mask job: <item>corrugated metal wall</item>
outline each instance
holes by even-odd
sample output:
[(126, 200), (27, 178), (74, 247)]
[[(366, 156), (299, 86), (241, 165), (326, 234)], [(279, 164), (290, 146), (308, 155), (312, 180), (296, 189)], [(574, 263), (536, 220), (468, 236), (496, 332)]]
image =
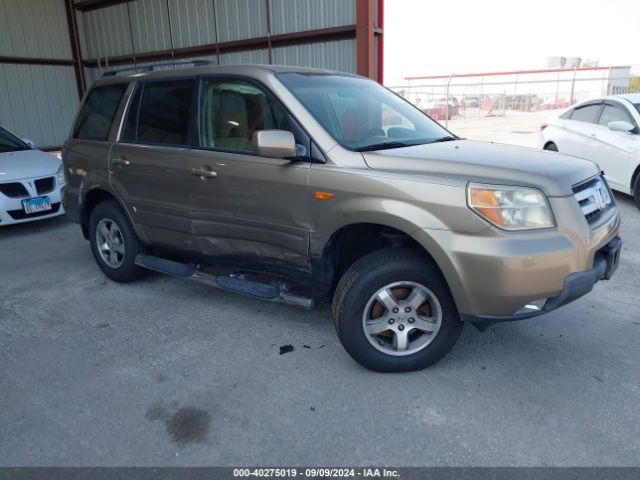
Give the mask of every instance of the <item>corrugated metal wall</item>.
[(133, 49), (129, 24), (129, 9), (128, 4), (122, 4), (103, 9), (100, 9), (82, 14), (78, 13), (76, 16), (82, 19), (79, 28), (82, 54), (84, 58), (106, 57), (131, 54)]
[(183, 0), (179, 2), (171, 1), (169, 5), (174, 48), (182, 48), (197, 45), (211, 44), (216, 42), (216, 31), (213, 1), (209, 0)]
[(355, 13), (355, 2), (342, 0), (270, 0), (271, 34), (280, 34), (355, 24), (356, 20)]
[(37, 146), (49, 146), (60, 145), (68, 135), (79, 101), (73, 67), (60, 66), (0, 64), (0, 125), (13, 131), (19, 136), (32, 139)]
[[(127, 66), (105, 66), (105, 57), (134, 56), (147, 53), (242, 40), (355, 24), (355, 0), (133, 0), (126, 3), (76, 13), (82, 59), (99, 59), (101, 67), (83, 68), (88, 85), (107, 69), (122, 68)], [(60, 145), (66, 137), (78, 105), (78, 95), (73, 66), (20, 65), (0, 63), (0, 124), (25, 137), (31, 137), (39, 146)], [(64, 0), (0, 0), (0, 56), (42, 58), (72, 61), (72, 56)], [(328, 68), (356, 72), (356, 40), (347, 39), (272, 47), (271, 63)], [(269, 52), (267, 47), (243, 51), (222, 52), (219, 57), (220, 64), (251, 63), (269, 64)], [(207, 53), (203, 58), (218, 60), (218, 55)]]
[(348, 40), (344, 40), (300, 45), (276, 48), (273, 51), (273, 63), (278, 64), (304, 66), (330, 69), (349, 72), (356, 72), (356, 57), (355, 53), (356, 49), (355, 40)]
[[(0, 125), (13, 131), (19, 136), (33, 139), (38, 146), (58, 145), (66, 136), (78, 105), (78, 97), (73, 66), (29, 65), (0, 63)], [(71, 60), (72, 56), (64, 4), (62, 1), (42, 0), (1, 0), (0, 5), (0, 56)]]
[(63, 2), (47, 0), (1, 0), (0, 5), (0, 55), (17, 57), (56, 58), (71, 58), (71, 52), (64, 6)]
[[(122, 4), (83, 13), (80, 29), (83, 57), (100, 59), (122, 55), (138, 55), (142, 53), (235, 41), (297, 32), (355, 24), (355, 0), (263, 0), (137, 0), (126, 4)], [(355, 40), (322, 42), (292, 47), (273, 48), (272, 63), (325, 67), (355, 72)], [(268, 49), (255, 50), (221, 54), (220, 64), (241, 63), (269, 63)], [(88, 72), (88, 78), (95, 78), (105, 71), (103, 66), (98, 72)], [(270, 7), (267, 16), (267, 2)]]

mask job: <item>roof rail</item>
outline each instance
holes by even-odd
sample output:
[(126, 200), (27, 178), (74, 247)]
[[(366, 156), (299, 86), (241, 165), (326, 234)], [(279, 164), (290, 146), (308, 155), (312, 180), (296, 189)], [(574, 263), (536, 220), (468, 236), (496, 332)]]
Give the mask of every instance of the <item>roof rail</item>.
[(186, 61), (166, 62), (130, 67), (122, 69), (108, 71), (103, 73), (102, 77), (110, 77), (115, 76), (124, 72), (135, 71), (149, 72), (153, 71), (159, 67), (185, 65), (192, 64), (194, 67), (199, 66), (208, 66), (219, 65), (215, 60), (187, 60)]

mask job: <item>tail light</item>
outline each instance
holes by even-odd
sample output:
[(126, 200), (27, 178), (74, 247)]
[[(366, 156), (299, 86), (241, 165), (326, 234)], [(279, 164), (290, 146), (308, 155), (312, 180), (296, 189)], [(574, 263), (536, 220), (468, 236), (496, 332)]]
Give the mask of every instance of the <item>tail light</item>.
[(548, 124), (544, 123), (540, 125), (540, 131), (543, 131), (546, 127), (547, 129)]

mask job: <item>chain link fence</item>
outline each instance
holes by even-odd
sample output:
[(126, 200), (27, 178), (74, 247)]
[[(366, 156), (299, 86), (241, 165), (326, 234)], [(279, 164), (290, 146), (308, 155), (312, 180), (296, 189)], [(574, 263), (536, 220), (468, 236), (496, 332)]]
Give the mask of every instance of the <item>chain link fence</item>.
[(599, 96), (640, 92), (640, 65), (630, 66), (602, 67), (588, 67), (502, 72), (442, 75), (406, 78), (406, 84), (389, 87), (394, 91), (413, 103), (433, 118), (446, 124), (451, 120), (472, 117), (480, 118), (484, 117), (507, 116), (516, 112), (536, 112), (566, 108), (573, 104)]

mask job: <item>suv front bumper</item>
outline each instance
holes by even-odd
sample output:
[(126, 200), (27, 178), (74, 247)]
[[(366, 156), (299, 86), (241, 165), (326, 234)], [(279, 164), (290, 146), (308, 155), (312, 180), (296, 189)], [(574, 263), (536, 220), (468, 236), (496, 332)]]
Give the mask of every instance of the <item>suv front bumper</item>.
[(590, 292), (598, 281), (611, 278), (618, 267), (622, 242), (617, 236), (595, 254), (593, 268), (587, 271), (573, 273), (567, 276), (564, 281), (564, 287), (558, 295), (547, 299), (542, 308), (512, 315), (501, 316), (461, 314), (462, 320), (476, 324), (480, 324), (522, 320), (535, 317), (552, 311), (574, 301)]
[(618, 235), (620, 224), (620, 214), (614, 207), (590, 224), (586, 221), (578, 203), (572, 196), (550, 199), (559, 226), (553, 229), (527, 232), (504, 232), (493, 228), (477, 233), (462, 233), (445, 230), (419, 230), (414, 234), (416, 239), (432, 256), (442, 271), (463, 319), (489, 323), (530, 318), (560, 307), (590, 291), (594, 284), (612, 274), (616, 263), (610, 253), (619, 253)]

